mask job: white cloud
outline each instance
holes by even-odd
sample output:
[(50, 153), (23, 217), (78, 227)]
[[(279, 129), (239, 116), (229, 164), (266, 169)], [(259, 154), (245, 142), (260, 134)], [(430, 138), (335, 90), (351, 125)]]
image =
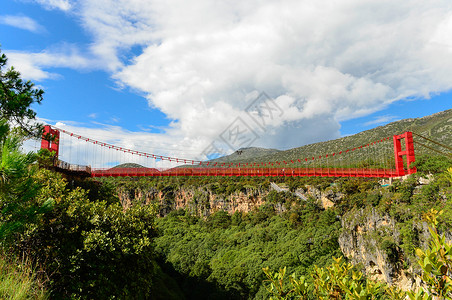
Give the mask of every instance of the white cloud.
[(50, 72), (45, 70), (50, 68), (59, 67), (64, 67), (82, 70), (90, 70), (100, 68), (98, 59), (88, 58), (82, 54), (80, 52), (76, 46), (68, 44), (58, 45), (38, 53), (33, 53), (18, 51), (4, 50), (8, 58), (8, 64), (13, 66), (20, 72), (23, 77), (29, 80), (41, 81), (47, 79), (57, 79), (61, 76), (59, 74)]
[[(261, 91), (265, 91), (283, 110), (283, 115), (272, 120), (270, 127), (262, 129), (250, 119), (246, 122), (260, 135), (257, 144), (269, 147), (289, 147), (340, 136), (340, 121), (367, 115), (382, 109), (391, 103), (408, 97), (428, 98), (431, 94), (452, 89), (452, 65), (452, 2), (448, 0), (419, 0), (394, 2), (387, 0), (309, 1), (287, 0), (280, 1), (260, 0), (238, 1), (186, 0), (81, 0), (77, 5), (77, 14), (85, 29), (94, 37), (88, 56), (97, 58), (98, 64), (109, 70), (120, 85), (134, 88), (146, 93), (149, 105), (159, 109), (174, 121), (165, 133), (157, 136), (178, 143), (179, 148), (186, 144), (201, 151), (238, 117), (247, 118), (244, 110)], [(125, 61), (123, 55), (135, 45), (143, 46), (143, 52), (131, 61)], [(46, 66), (33, 60), (39, 68)], [(42, 77), (50, 74), (36, 74)]]
[(3, 24), (21, 29), (37, 33), (45, 31), (45, 28), (38, 23), (34, 20), (26, 16), (20, 15), (4, 15), (0, 16), (0, 24)]
[[(139, 37), (148, 38), (144, 52), (114, 76), (125, 85), (147, 92), (150, 105), (158, 108), (174, 120), (173, 127), (189, 139), (202, 139), (206, 142), (216, 137), (246, 106), (245, 99), (257, 91), (264, 91), (279, 101), (284, 100), (284, 113), (277, 125), (262, 133), (260, 144), (273, 147), (300, 145), (308, 140), (307, 135), (322, 139), (339, 137), (339, 121), (366, 115), (379, 110), (393, 102), (408, 97), (428, 97), (432, 93), (452, 89), (452, 54), (447, 44), (452, 33), (451, 22), (452, 4), (448, 1), (421, 1), (395, 3), (391, 1), (352, 1), (332, 3), (328, 1), (258, 1), (239, 1), (221, 2), (203, 1), (189, 2), (178, 0), (160, 2), (135, 0), (127, 11), (134, 17), (143, 15), (132, 8), (146, 6), (145, 12), (150, 16), (145, 22), (150, 32), (137, 31), (129, 42), (141, 43)], [(91, 14), (102, 14), (91, 0)], [(101, 27), (89, 27), (97, 35), (111, 39), (97, 31)], [(114, 15), (127, 20), (128, 13)], [(122, 11), (123, 7), (119, 4), (114, 10)]]
[(131, 46), (138, 45), (146, 45), (152, 43), (156, 38), (153, 30), (154, 24), (153, 3), (149, 1), (109, 0), (98, 0), (94, 1), (84, 0), (78, 3), (78, 14), (85, 29), (93, 35), (94, 42), (90, 47), (90, 52), (104, 61), (104, 67), (112, 71), (122, 67), (121, 56), (124, 51), (128, 51)]
[(384, 115), (382, 116), (381, 116), (374, 118), (374, 120), (369, 121), (365, 123), (364, 122), (364, 126), (382, 125), (387, 123), (392, 122), (398, 119), (398, 117), (396, 116), (388, 115)]
[(33, 0), (37, 3), (50, 10), (57, 9), (64, 11), (67, 11), (71, 9), (72, 7), (71, 2), (67, 0)]

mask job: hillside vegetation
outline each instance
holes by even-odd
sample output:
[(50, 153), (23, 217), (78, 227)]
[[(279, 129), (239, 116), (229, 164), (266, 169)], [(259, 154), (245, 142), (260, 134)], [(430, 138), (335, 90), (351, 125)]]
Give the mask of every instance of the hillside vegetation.
[(244, 148), (241, 148), (229, 155), (215, 159), (209, 161), (212, 162), (221, 162), (244, 161), (253, 161), (257, 159), (257, 158), (275, 155), (280, 152), (282, 151), (280, 150), (274, 149), (270, 149), (255, 147), (248, 147)]
[[(414, 289), (417, 275), (421, 273), (421, 267), (417, 264), (416, 249), (428, 247), (429, 234), (422, 216), (431, 209), (444, 210), (437, 227), (443, 232), (452, 225), (452, 187), (447, 168), (452, 166), (452, 162), (444, 158), (422, 158), (418, 165), (419, 173), (402, 182), (397, 182), (389, 186), (382, 186), (376, 179), (340, 178), (222, 178), (219, 185), (216, 178), (203, 178), (199, 180), (191, 177), (148, 179), (103, 179), (134, 196), (136, 203), (152, 203), (161, 211), (167, 212), (166, 216), (157, 219), (158, 235), (155, 240), (155, 250), (159, 261), (166, 273), (177, 279), (178, 285), (187, 299), (267, 299), (271, 292), (266, 284), (260, 284), (269, 276), (281, 276), (275, 271), (285, 267), (287, 273), (308, 278), (325, 267), (337, 264), (333, 258), (346, 257), (356, 266), (352, 269), (361, 274), (362, 280), (372, 278), (393, 286), (392, 292), (401, 292), (399, 288)], [(230, 214), (213, 206), (217, 201), (223, 202), (226, 196), (239, 197), (247, 194), (250, 202), (257, 202), (262, 195), (262, 204), (247, 211), (236, 211)], [(314, 193), (303, 200), (290, 191), (301, 190), (314, 190), (323, 195), (330, 195), (334, 205), (326, 210)], [(176, 208), (178, 191), (198, 191), (184, 207)], [(422, 175), (434, 169), (437, 173), (435, 179), (428, 184), (421, 185)], [(289, 189), (285, 192), (271, 191), (269, 181)], [(386, 294), (386, 285), (382, 285), (377, 299), (394, 299)], [(267, 193), (257, 192), (261, 187), (266, 187)], [(289, 277), (285, 286), (290, 290)]]
[[(258, 155), (253, 157), (250, 155), (245, 157), (246, 150), (240, 155), (235, 154), (218, 159), (218, 161), (240, 163), (238, 162), (281, 161), (309, 157), (315, 154), (323, 155), (340, 151), (356, 147), (388, 137), (408, 131), (414, 132), (445, 145), (451, 147), (452, 143), (452, 109), (421, 118), (405, 119), (384, 125), (349, 136), (338, 139), (308, 145), (283, 151), (274, 152), (264, 155)], [(451, 150), (437, 145), (425, 140), (419, 138), (415, 135), (414, 140), (419, 141), (428, 146), (444, 152), (451, 152)], [(415, 152), (418, 154), (436, 153), (418, 144), (415, 144)], [(266, 153), (262, 149), (260, 153)]]

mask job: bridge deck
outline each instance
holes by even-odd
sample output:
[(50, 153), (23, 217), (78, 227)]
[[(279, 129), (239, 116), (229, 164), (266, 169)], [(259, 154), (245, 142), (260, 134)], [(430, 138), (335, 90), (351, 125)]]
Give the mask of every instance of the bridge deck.
[(113, 168), (109, 169), (94, 169), (90, 172), (92, 177), (108, 177), (139, 176), (292, 176), (296, 177), (301, 176), (338, 177), (376, 177), (385, 178), (398, 176), (395, 169), (374, 169), (352, 168), (264, 168), (175, 168), (161, 171), (153, 168)]

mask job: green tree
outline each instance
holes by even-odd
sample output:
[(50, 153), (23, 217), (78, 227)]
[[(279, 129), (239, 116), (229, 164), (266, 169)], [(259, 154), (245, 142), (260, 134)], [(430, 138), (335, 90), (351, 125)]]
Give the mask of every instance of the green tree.
[(334, 259), (334, 263), (327, 267), (323, 268), (315, 266), (308, 277), (302, 276), (299, 279), (293, 274), (289, 276), (289, 282), (285, 278), (286, 268), (281, 269), (272, 275), (268, 267), (263, 269), (269, 283), (266, 287), (271, 295), (271, 299), (279, 299), (283, 300), (294, 299), (353, 299), (357, 300), (374, 299), (383, 299), (400, 300), (405, 299), (406, 293), (394, 287), (387, 286), (383, 283), (366, 279), (363, 273), (359, 271), (355, 271), (352, 265), (345, 262), (342, 257)]
[(41, 202), (35, 201), (39, 186), (32, 178), (35, 169), (30, 166), (35, 160), (36, 156), (32, 153), (23, 154), (20, 150), (21, 142), (20, 138), (16, 135), (9, 133), (9, 127), (5, 119), (0, 120), (0, 154), (1, 158), (0, 167), (0, 240), (8, 240), (13, 238), (13, 234), (23, 229), (25, 224), (29, 223), (35, 220), (36, 216), (50, 208), (52, 200), (47, 198)]
[(286, 271), (286, 267), (280, 269), (279, 272), (272, 273), (268, 267), (263, 268), (264, 273), (267, 278), (268, 279), (263, 281), (270, 283), (266, 286), (267, 292), (271, 295), (269, 299), (272, 300), (279, 299), (283, 300), (296, 299), (309, 299), (311, 284), (309, 284), (304, 276), (301, 276), (298, 280), (294, 274), (289, 276), (289, 282), (287, 282)]
[(42, 168), (33, 178), (42, 185), (36, 198), (43, 201), (51, 194), (55, 203), (53, 209), (44, 214), (37, 224), (29, 229), (21, 236), (20, 251), (30, 254), (34, 261), (47, 262), (42, 266), (49, 279), (53, 298), (90, 299), (141, 299), (154, 298), (160, 291), (155, 289), (159, 269), (155, 262), (153, 240), (156, 234), (154, 219), (157, 211), (152, 205), (131, 207), (125, 212), (118, 202), (110, 204), (102, 200), (88, 198), (88, 192), (78, 187), (73, 189), (67, 187), (67, 181), (61, 178), (60, 174)]
[(42, 125), (35, 123), (36, 113), (31, 107), (32, 104), (36, 103), (40, 104), (43, 99), (44, 90), (34, 88), (34, 84), (30, 81), (25, 81), (20, 78), (20, 73), (12, 67), (5, 70), (7, 63), (7, 56), (0, 51), (0, 119), (4, 119), (7, 120), (19, 128), (28, 136), (33, 136), (38, 137), (41, 131)]
[[(424, 217), (428, 224), (432, 239), (430, 243), (430, 247), (424, 251), (420, 249), (416, 249), (416, 253), (419, 258), (418, 262), (423, 271), (421, 279), (426, 285), (426, 290), (421, 287), (417, 294), (413, 293), (409, 293), (410, 299), (423, 299), (429, 296), (426, 295), (432, 295), (440, 299), (452, 299), (452, 274), (451, 270), (452, 266), (452, 243), (445, 241), (445, 234), (440, 235), (437, 231), (438, 218), (442, 213), (442, 211), (439, 212), (432, 208)], [(424, 297), (419, 297), (419, 295)]]

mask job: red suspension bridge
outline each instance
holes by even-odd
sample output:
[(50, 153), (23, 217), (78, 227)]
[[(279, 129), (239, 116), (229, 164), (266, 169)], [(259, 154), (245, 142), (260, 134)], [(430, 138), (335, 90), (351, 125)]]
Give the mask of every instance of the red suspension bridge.
[[(41, 140), (41, 149), (46, 149), (53, 153), (53, 167), (58, 170), (83, 173), (88, 176), (95, 177), (116, 176), (307, 176), (340, 177), (379, 177), (383, 178), (398, 177), (415, 173), (417, 168), (411, 165), (415, 160), (413, 133), (407, 132), (378, 140), (366, 144), (321, 155), (313, 154), (306, 157), (295, 157), (281, 161), (237, 162), (202, 161), (198, 160), (166, 156), (134, 150), (100, 141), (47, 125), (44, 129), (43, 136)], [(167, 168), (158, 168), (156, 164), (162, 162), (170, 163), (175, 166)], [(80, 158), (80, 152), (77, 148), (84, 147), (84, 158)], [(73, 160), (85, 162), (82, 164), (70, 164)], [(133, 164), (126, 164), (121, 166), (121, 162), (136, 162)], [(91, 145), (90, 150), (86, 145)]]

